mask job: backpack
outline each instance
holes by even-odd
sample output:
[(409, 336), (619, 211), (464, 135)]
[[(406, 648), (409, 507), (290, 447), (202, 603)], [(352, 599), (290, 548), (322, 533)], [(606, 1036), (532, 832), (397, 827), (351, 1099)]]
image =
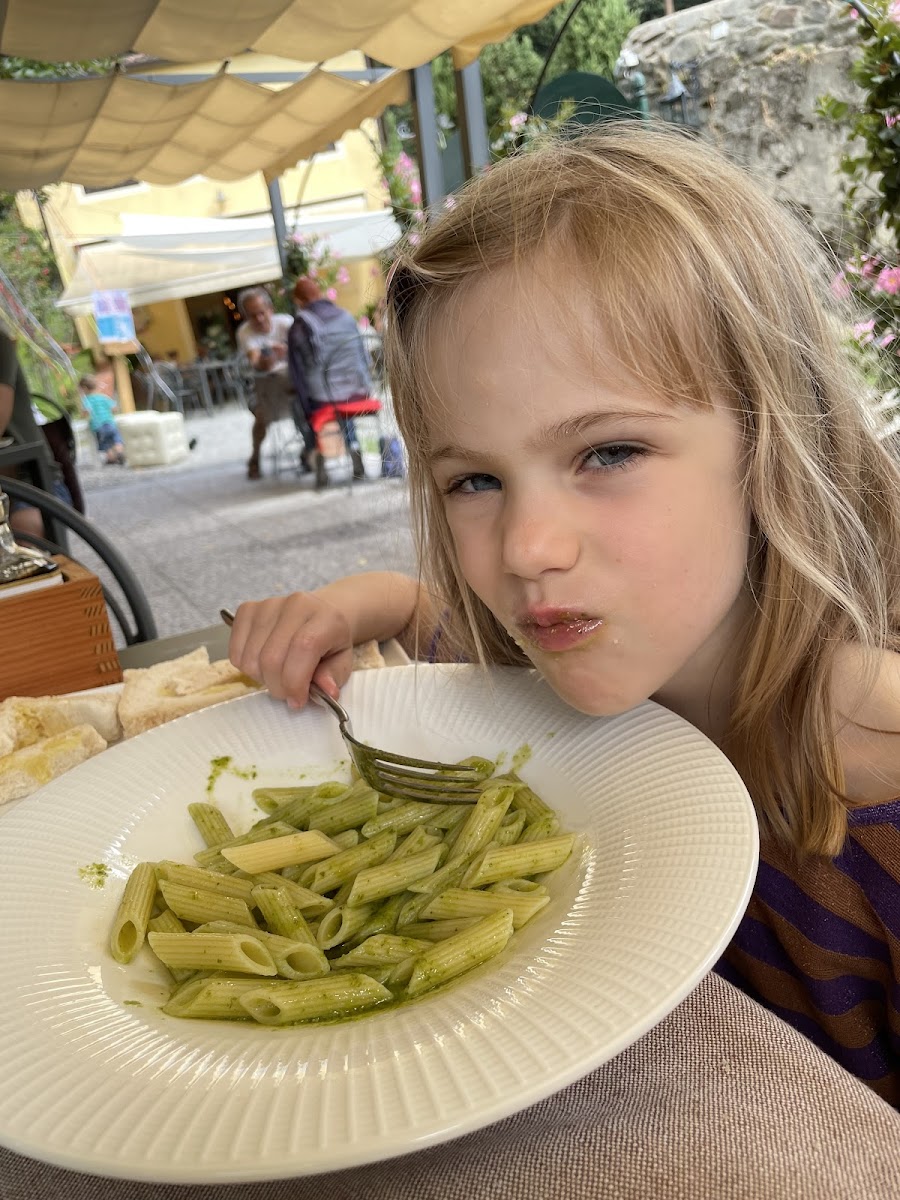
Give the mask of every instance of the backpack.
[(381, 446), (382, 468), (381, 475), (385, 478), (404, 479), (406, 474), (405, 464), (401, 442), (398, 437), (381, 437), (380, 442)]

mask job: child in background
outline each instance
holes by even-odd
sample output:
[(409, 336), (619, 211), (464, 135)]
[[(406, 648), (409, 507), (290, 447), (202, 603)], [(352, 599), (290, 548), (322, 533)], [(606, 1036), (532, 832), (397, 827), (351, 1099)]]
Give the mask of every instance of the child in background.
[(97, 390), (97, 377), (88, 373), (79, 382), (83, 409), (89, 420), (90, 429), (94, 434), (100, 453), (104, 455), (105, 463), (124, 465), (125, 461), (124, 448), (114, 417), (115, 405), (112, 398)]
[(353, 576), (318, 590), (240, 606), (232, 632), (231, 661), (295, 707), (305, 703), (311, 678), (335, 695), (349, 676), (354, 642), (400, 635), (411, 648), (499, 664), (533, 665), (564, 700), (581, 712), (607, 717), (653, 697), (700, 728), (731, 758), (753, 797), (761, 827), (761, 865), (750, 909), (718, 969), (821, 1046), (893, 1105), (900, 1100), (900, 469), (862, 409), (863, 389), (843, 351), (840, 313), (830, 311), (829, 270), (814, 239), (746, 176), (701, 143), (626, 122), (513, 157), (471, 183), (397, 260), (388, 287), (385, 350), (396, 415), (408, 449), (414, 525), (421, 532), (421, 579), (387, 573)]

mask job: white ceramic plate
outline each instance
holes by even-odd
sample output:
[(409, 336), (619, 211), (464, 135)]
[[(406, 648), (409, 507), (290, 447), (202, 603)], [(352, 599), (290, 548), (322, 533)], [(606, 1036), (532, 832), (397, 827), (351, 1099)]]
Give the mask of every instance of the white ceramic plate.
[[(105, 952), (106, 933), (127, 873), (140, 859), (189, 858), (200, 845), (185, 808), (204, 796), (211, 758), (223, 755), (259, 771), (255, 784), (227, 774), (216, 784), (216, 799), (240, 829), (250, 824), (252, 785), (332, 776), (347, 765), (334, 718), (315, 707), (293, 714), (261, 693), (199, 712), (118, 746), (67, 774), (0, 819), (0, 1013), (0, 1144), (84, 1172), (163, 1182), (248, 1181), (320, 1172), (397, 1155), (479, 1128), (543, 1098), (615, 1055), (665, 1016), (711, 968), (744, 911), (755, 872), (758, 838), (751, 803), (733, 767), (701, 734), (665, 710), (650, 703), (618, 718), (600, 721), (575, 714), (529, 671), (501, 670), (486, 678), (474, 667), (417, 667), (358, 673), (344, 691), (357, 734), (377, 745), (441, 759), (532, 747), (523, 775), (581, 836), (579, 852), (552, 879), (553, 900), (500, 957), (446, 990), (411, 1005), (339, 1025), (281, 1030), (171, 1019), (157, 1011), (161, 990), (149, 962), (121, 968)], [(102, 891), (90, 888), (78, 869), (97, 860), (109, 864), (110, 876)]]

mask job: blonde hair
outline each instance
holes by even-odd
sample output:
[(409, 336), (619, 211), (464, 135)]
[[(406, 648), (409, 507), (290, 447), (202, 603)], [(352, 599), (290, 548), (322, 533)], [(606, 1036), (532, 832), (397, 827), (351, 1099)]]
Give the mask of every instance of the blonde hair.
[(829, 312), (829, 267), (812, 235), (738, 169), (699, 142), (626, 122), (549, 144), (496, 165), (469, 186), (397, 261), (388, 289), (386, 360), (398, 420), (409, 449), (413, 509), (425, 577), (450, 607), (450, 634), (461, 654), (501, 664), (528, 661), (460, 575), (441, 502), (424, 459), (429, 403), (429, 343), (438, 321), (471, 285), (508, 266), (535, 271), (549, 250), (558, 275), (590, 289), (600, 324), (624, 366), (657, 394), (698, 406), (723, 398), (737, 410), (745, 436), (744, 484), (754, 522), (747, 577), (754, 600), (725, 747), (753, 796), (763, 830), (802, 853), (837, 854), (847, 833), (844, 783), (835, 745), (837, 722), (829, 691), (835, 647), (846, 642), (897, 649), (900, 600), (900, 471), (862, 412), (860, 384), (847, 361), (835, 312)]

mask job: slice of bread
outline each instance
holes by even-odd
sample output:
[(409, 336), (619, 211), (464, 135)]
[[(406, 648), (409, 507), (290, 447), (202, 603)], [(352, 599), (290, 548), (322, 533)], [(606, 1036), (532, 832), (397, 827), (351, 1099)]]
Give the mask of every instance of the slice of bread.
[(380, 651), (378, 641), (372, 640), (355, 646), (353, 650), (353, 670), (380, 668), (386, 665), (385, 660)]
[(119, 697), (115, 692), (82, 696), (10, 697), (0, 703), (0, 757), (80, 725), (91, 725), (107, 743), (116, 742), (121, 735), (117, 710)]
[(143, 669), (125, 669), (124, 686), (119, 700), (118, 713), (125, 737), (130, 737), (171, 720), (211, 705), (259, 690), (259, 685), (225, 660), (209, 663), (207, 648), (201, 647), (186, 656)]
[(43, 739), (0, 758), (0, 804), (23, 798), (70, 769), (105, 749), (107, 744), (92, 725), (84, 724)]

